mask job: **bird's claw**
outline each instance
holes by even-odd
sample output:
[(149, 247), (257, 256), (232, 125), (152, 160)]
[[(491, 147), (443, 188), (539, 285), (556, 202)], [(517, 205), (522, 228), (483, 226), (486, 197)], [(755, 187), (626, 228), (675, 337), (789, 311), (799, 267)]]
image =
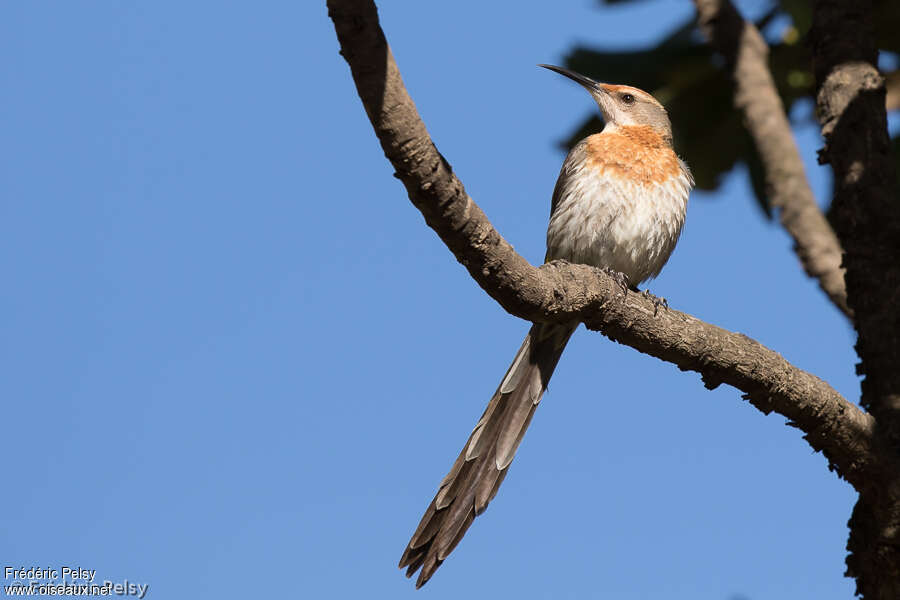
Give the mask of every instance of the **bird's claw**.
[(646, 290), (644, 290), (640, 293), (652, 302), (654, 306), (654, 317), (657, 315), (659, 307), (662, 306), (668, 310), (669, 307), (666, 299), (664, 298), (658, 297)]
[(629, 284), (627, 276), (623, 273), (615, 270), (609, 267), (603, 267), (602, 271), (611, 277), (621, 287), (623, 292), (623, 296), (627, 296), (627, 293), (629, 289)]

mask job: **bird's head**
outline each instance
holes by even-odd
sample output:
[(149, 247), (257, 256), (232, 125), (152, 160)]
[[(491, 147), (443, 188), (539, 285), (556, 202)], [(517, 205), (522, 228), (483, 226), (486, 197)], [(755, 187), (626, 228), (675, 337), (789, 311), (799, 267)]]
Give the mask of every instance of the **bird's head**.
[(561, 74), (575, 81), (587, 89), (599, 106), (606, 128), (612, 129), (629, 126), (649, 126), (656, 130), (671, 146), (672, 142), (671, 125), (666, 110), (652, 95), (635, 87), (602, 83), (570, 70), (552, 65), (540, 64), (540, 66)]

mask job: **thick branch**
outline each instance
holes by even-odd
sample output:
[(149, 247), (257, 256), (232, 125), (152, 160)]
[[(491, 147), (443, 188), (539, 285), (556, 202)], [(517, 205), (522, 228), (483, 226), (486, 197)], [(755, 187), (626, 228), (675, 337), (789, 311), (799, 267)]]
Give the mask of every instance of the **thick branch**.
[(836, 230), (846, 251), (847, 284), (850, 304), (856, 313), (856, 328), (859, 334), (857, 349), (862, 360), (857, 372), (865, 375), (862, 385), (862, 404), (879, 420), (879, 427), (892, 437), (900, 451), (900, 322), (900, 210), (900, 196), (887, 134), (884, 81), (876, 68), (877, 56), (874, 40), (871, 2), (863, 0), (820, 0), (815, 3), (814, 19), (810, 35), (817, 89), (817, 111), (826, 143), (819, 160), (831, 164), (836, 184), (832, 208)]
[(816, 81), (816, 108), (825, 141), (819, 161), (830, 163), (834, 174), (835, 193), (832, 205), (835, 229), (844, 247), (848, 302), (853, 308), (858, 339), (856, 348), (861, 360), (856, 371), (866, 376), (862, 382), (862, 404), (878, 421), (876, 433), (879, 444), (891, 448), (894, 467), (873, 481), (860, 496), (851, 519), (846, 573), (857, 578), (857, 593), (870, 600), (891, 600), (900, 597), (900, 469), (895, 465), (900, 448), (900, 338), (900, 197), (888, 145), (884, 81), (878, 72), (871, 0), (816, 0), (810, 37)]
[(780, 221), (794, 241), (794, 249), (808, 275), (818, 280), (820, 287), (837, 307), (851, 319), (853, 314), (847, 303), (843, 270), (841, 266), (842, 250), (838, 239), (816, 203), (784, 109), (768, 66), (768, 46), (753, 24), (744, 20), (729, 0), (694, 0), (698, 13), (699, 24), (714, 48), (725, 60), (735, 85), (734, 105), (743, 113), (745, 125), (753, 140), (765, 171), (767, 190), (771, 204), (779, 209)]
[(536, 268), (520, 257), (493, 227), (484, 214), (470, 198), (444, 158), (437, 152), (406, 90), (378, 22), (376, 9), (372, 0), (329, 0), (328, 4), (344, 56), (350, 66), (357, 89), (384, 150), (414, 205), (483, 289), (513, 315), (533, 321), (550, 322), (582, 321), (613, 339), (686, 369), (700, 373), (708, 388), (725, 382), (745, 392), (745, 397), (764, 413), (779, 412), (807, 434), (805, 438), (814, 449), (824, 451), (832, 466), (855, 485), (864, 485), (865, 473), (871, 463), (872, 418), (847, 401), (822, 380), (791, 365), (784, 358), (742, 334), (729, 332), (681, 312), (666, 309), (656, 312), (652, 301), (636, 293), (625, 294), (611, 278), (589, 266), (555, 262)]
[(861, 495), (850, 522), (848, 574), (857, 578), (857, 593), (869, 600), (893, 600), (900, 597), (900, 468), (896, 465), (900, 447), (900, 307), (900, 196), (887, 136), (884, 81), (878, 71), (871, 0), (816, 0), (810, 37), (817, 91), (817, 112), (825, 142), (819, 161), (831, 163), (836, 188), (832, 206), (834, 227), (846, 252), (844, 260), (849, 305), (853, 308), (858, 336), (856, 347), (861, 359), (856, 372), (863, 374), (861, 402), (877, 420), (876, 443), (887, 448), (882, 476), (875, 478)]

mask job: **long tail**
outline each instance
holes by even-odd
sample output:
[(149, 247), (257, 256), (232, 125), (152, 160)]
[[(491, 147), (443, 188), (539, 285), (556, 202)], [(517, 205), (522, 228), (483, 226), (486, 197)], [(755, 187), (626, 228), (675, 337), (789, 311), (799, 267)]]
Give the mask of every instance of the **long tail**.
[(569, 338), (577, 326), (573, 325), (533, 324), (513, 362), (449, 473), (443, 480), (435, 497), (431, 502), (400, 560), (399, 568), (407, 567), (407, 578), (421, 568), (416, 587), (424, 585), (460, 541), (476, 516), (482, 513), (496, 494)]

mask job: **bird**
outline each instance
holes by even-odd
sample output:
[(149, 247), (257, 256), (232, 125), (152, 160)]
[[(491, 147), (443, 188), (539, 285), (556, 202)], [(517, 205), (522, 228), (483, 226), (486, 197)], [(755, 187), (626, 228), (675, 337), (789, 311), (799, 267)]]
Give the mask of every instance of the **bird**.
[[(604, 123), (602, 131), (578, 142), (565, 158), (552, 195), (545, 262), (560, 260), (602, 268), (629, 289), (658, 275), (673, 251), (684, 224), (688, 198), (694, 183), (689, 167), (674, 151), (672, 129), (666, 110), (651, 94), (632, 86), (602, 83), (563, 67), (539, 64), (584, 86), (598, 106)], [(442, 482), (402, 555), (399, 565), (410, 578), (420, 569), (415, 588), (423, 586), (459, 543), (477, 515), (483, 513), (498, 491), (566, 345), (579, 322), (559, 324), (534, 323), (454, 464)]]

